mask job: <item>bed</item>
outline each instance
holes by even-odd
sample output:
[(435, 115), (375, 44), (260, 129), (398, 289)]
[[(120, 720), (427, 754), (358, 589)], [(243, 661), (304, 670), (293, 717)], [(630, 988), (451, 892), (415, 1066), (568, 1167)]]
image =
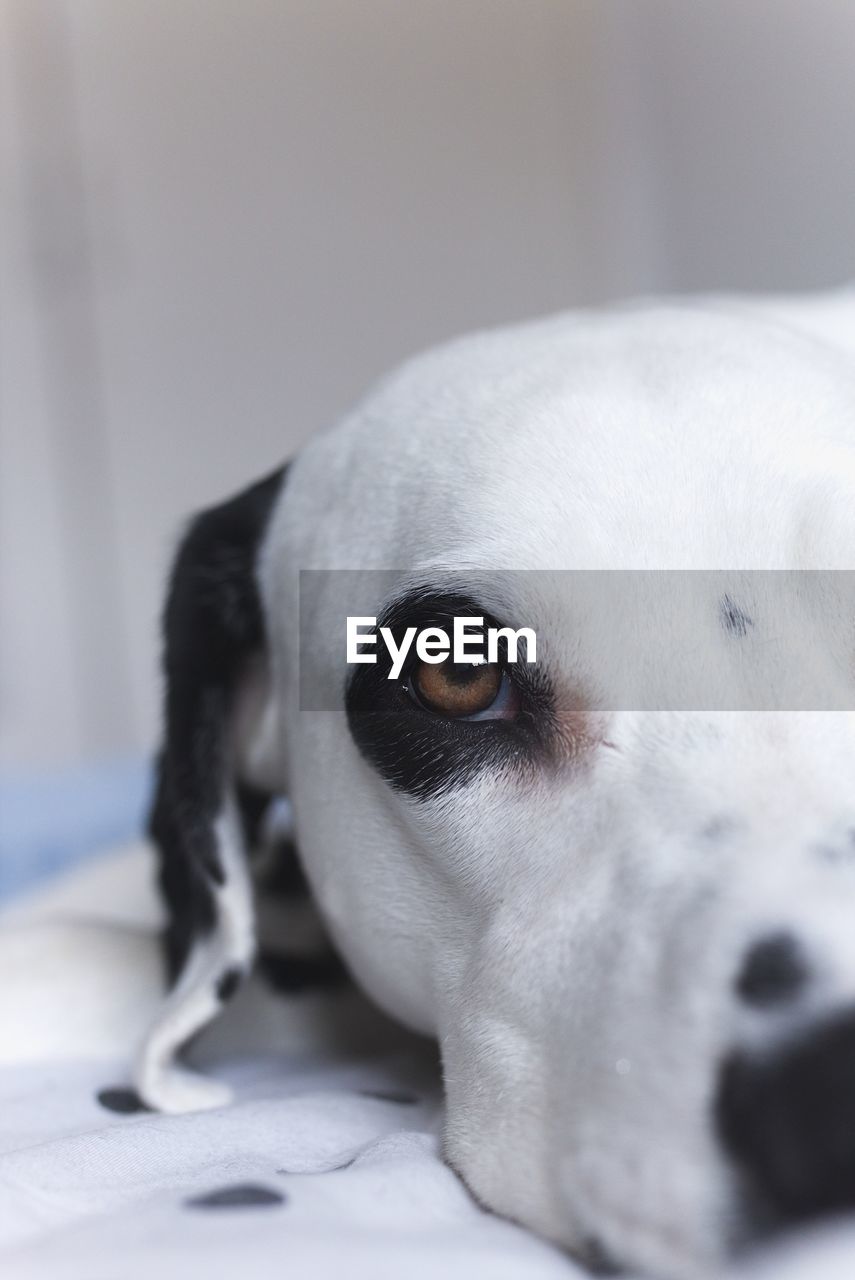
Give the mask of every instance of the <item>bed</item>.
[[(0, 1274), (19, 1280), (180, 1280), (199, 1275), (209, 1280), (364, 1277), (371, 1280), (473, 1280), (570, 1280), (585, 1274), (559, 1250), (479, 1208), (440, 1158), (441, 1084), (435, 1048), (388, 1023), (347, 983), (328, 990), (286, 991), (268, 975), (258, 974), (189, 1052), (193, 1065), (230, 1083), (235, 1096), (231, 1106), (174, 1118), (146, 1112), (129, 1085), (129, 1058), (161, 996), (160, 908), (152, 883), (152, 852), (135, 836), (148, 784), (145, 766), (132, 762), (57, 780), (4, 784), (0, 852), (3, 867), (0, 942), (0, 1106)], [(756, 1257), (735, 1274), (788, 1280), (851, 1280), (855, 1270), (855, 1231), (832, 1227)]]

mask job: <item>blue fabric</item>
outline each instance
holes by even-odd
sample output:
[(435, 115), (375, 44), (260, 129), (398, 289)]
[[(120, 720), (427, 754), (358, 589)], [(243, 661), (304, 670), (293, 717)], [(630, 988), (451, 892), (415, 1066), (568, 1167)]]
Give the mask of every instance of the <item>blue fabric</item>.
[(133, 838), (141, 832), (151, 783), (151, 765), (138, 759), (103, 762), (64, 771), (6, 774), (0, 777), (0, 900), (114, 845)]

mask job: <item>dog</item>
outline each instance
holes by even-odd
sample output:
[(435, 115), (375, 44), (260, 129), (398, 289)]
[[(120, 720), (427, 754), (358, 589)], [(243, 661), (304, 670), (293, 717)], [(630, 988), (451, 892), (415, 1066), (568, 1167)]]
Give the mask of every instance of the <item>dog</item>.
[[(482, 1205), (552, 1239), (595, 1269), (627, 1267), (670, 1279), (704, 1275), (763, 1232), (855, 1204), (855, 603), (847, 572), (855, 568), (855, 291), (800, 298), (651, 301), (565, 315), (460, 339), (404, 364), (334, 431), (317, 436), (292, 463), (192, 520), (175, 558), (164, 617), (165, 731), (151, 830), (159, 849), (173, 986), (139, 1054), (134, 1082), (146, 1103), (167, 1113), (221, 1104), (224, 1088), (175, 1065), (179, 1048), (218, 1013), (252, 967), (257, 934), (247, 857), (259, 795), (288, 797), (299, 858), (327, 931), (356, 981), (392, 1017), (439, 1040), (447, 1105), (443, 1155)], [(409, 662), (394, 680), (383, 662), (344, 666), (345, 612), (416, 627), (465, 614), (537, 631), (537, 666)], [(615, 596), (593, 621), (595, 582), (689, 582), (673, 612), (641, 604), (627, 624)], [(828, 703), (797, 702), (792, 675), (828, 668), (833, 688)], [(614, 690), (622, 654), (635, 646), (648, 702)], [(698, 666), (734, 676), (736, 701), (700, 697)], [(831, 575), (813, 595), (799, 574)]]

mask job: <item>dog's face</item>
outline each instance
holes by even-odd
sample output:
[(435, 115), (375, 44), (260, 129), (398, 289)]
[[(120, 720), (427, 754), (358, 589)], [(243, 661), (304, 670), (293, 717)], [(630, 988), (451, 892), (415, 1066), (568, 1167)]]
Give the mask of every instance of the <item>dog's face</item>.
[[(755, 308), (717, 305), (563, 318), (454, 344), (405, 368), (338, 430), (316, 440), (295, 464), (196, 520), (178, 554), (166, 614), (167, 732), (151, 829), (160, 848), (176, 987), (145, 1043), (135, 1078), (146, 1102), (169, 1110), (216, 1103), (222, 1095), (171, 1071), (174, 1050), (217, 1011), (252, 962), (254, 925), (229, 770), (292, 798), (300, 856), (327, 924), (356, 977), (388, 1012), (440, 1039), (448, 1095), (445, 1154), (480, 1200), (603, 1267), (612, 1263), (687, 1280), (762, 1228), (855, 1204), (855, 722), (855, 597), (849, 573), (803, 574), (855, 568), (855, 304), (848, 304), (852, 351), (792, 326)], [(454, 666), (412, 660), (391, 680), (386, 662), (345, 667), (345, 617), (376, 616), (393, 631), (473, 615), (537, 633), (537, 665)]]
[[(546, 325), (460, 344), (408, 369), (350, 422), (299, 460), (265, 551), (264, 577), (299, 843), (322, 910), (357, 976), (390, 1012), (440, 1037), (448, 1099), (445, 1153), (480, 1201), (587, 1257), (683, 1277), (701, 1270), (761, 1223), (841, 1206), (855, 1191), (855, 719), (846, 711), (681, 709), (668, 690), (696, 688), (698, 664), (717, 663), (734, 681), (736, 708), (751, 676), (792, 682), (793, 662), (829, 663), (837, 707), (855, 706), (855, 603), (845, 574), (834, 599), (806, 600), (780, 568), (853, 568), (855, 364), (782, 328), (714, 314), (629, 312), (617, 317)], [(350, 608), (407, 625), (472, 611), (538, 632), (537, 675), (516, 669), (466, 677), (417, 663), (390, 682), (382, 665), (342, 675), (343, 617), (335, 575), (313, 586), (310, 643), (340, 696), (336, 710), (301, 713), (296, 704), (295, 568), (399, 569), (391, 591)], [(770, 570), (764, 575), (694, 576), (677, 621), (616, 612), (611, 625), (580, 607), (578, 570)], [(632, 710), (610, 681), (623, 646), (635, 651), (654, 710)]]

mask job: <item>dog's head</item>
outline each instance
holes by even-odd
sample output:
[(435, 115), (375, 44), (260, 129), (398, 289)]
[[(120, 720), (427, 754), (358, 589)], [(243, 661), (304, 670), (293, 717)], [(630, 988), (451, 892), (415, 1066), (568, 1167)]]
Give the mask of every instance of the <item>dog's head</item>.
[[(445, 1154), (479, 1200), (587, 1258), (686, 1278), (760, 1228), (855, 1203), (855, 721), (855, 598), (846, 572), (813, 579), (784, 571), (855, 569), (855, 360), (774, 320), (713, 308), (628, 311), (555, 321), (460, 342), (407, 367), (337, 431), (316, 441), (294, 465), (261, 544), (259, 567), (271, 678), (264, 713), (245, 718), (242, 738), (276, 742), (265, 766), (292, 798), (301, 857), (328, 926), (355, 975), (387, 1011), (440, 1039), (448, 1101)], [(537, 664), (434, 665), (413, 656), (391, 680), (388, 661), (344, 667), (345, 613), (375, 616), (395, 634), (469, 614), (537, 633)], [(330, 701), (314, 711), (306, 671)], [(297, 570), (316, 571), (300, 600)]]

